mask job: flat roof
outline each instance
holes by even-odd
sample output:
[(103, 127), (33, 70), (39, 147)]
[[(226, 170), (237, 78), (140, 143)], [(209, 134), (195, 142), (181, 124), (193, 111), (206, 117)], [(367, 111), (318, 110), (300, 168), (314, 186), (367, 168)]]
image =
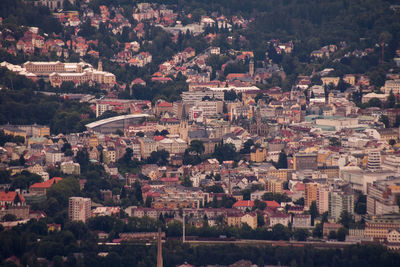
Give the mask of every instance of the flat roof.
[(88, 128), (94, 128), (100, 126), (104, 124), (113, 122), (121, 120), (136, 118), (146, 117), (150, 117), (150, 115), (146, 114), (129, 114), (127, 115), (123, 115), (112, 117), (105, 119), (93, 122), (85, 125)]

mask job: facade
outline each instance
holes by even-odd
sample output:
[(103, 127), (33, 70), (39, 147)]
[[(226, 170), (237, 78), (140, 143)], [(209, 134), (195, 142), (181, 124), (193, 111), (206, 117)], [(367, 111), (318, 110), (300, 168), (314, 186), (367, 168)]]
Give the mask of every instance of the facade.
[(169, 152), (171, 155), (182, 154), (184, 153), (187, 147), (187, 143), (183, 140), (179, 138), (164, 138), (164, 139), (158, 142), (158, 150), (162, 150), (163, 149)]
[(242, 224), (246, 223), (250, 228), (255, 229), (257, 228), (257, 215), (254, 211), (253, 213), (246, 213), (246, 214), (242, 216), (240, 220)]
[(304, 201), (305, 207), (310, 207), (313, 201), (316, 201), (317, 203), (317, 192), (318, 184), (316, 183), (306, 183), (305, 186)]
[(71, 221), (81, 221), (85, 223), (87, 220), (91, 215), (91, 199), (89, 198), (75, 197), (70, 197), (69, 200), (69, 206), (68, 213), (70, 222)]
[(367, 168), (372, 171), (379, 170), (381, 169), (381, 155), (380, 151), (376, 150), (370, 150), (368, 153), (368, 155)]
[(318, 159), (318, 154), (316, 153), (312, 153), (308, 154), (304, 153), (298, 153), (294, 155), (294, 159), (293, 160), (294, 164), (293, 166), (294, 170), (317, 170), (318, 166), (318, 162), (317, 157)]
[(323, 214), (323, 213), (328, 211), (329, 209), (329, 188), (326, 186), (319, 186), (317, 189), (317, 200), (316, 202), (319, 214)]
[(354, 213), (354, 197), (352, 193), (347, 193), (340, 191), (332, 191), (330, 192), (329, 193), (329, 217), (333, 218), (336, 221), (338, 221), (343, 211), (347, 211), (350, 215)]
[(288, 226), (291, 220), (291, 216), (288, 214), (275, 214), (269, 217), (269, 226), (272, 227), (275, 225), (280, 224), (282, 224), (284, 226)]
[(389, 232), (393, 229), (399, 229), (400, 227), (400, 215), (398, 214), (388, 214), (384, 215), (378, 216), (371, 218), (373, 219), (367, 219), (365, 223), (365, 236), (371, 237), (375, 240), (382, 241), (386, 240), (387, 237)]
[(32, 185), (29, 187), (30, 193), (35, 194), (42, 195), (46, 195), (47, 191), (52, 185), (57, 183), (63, 179), (60, 177), (55, 177), (53, 178), (48, 180), (44, 182), (36, 183)]
[(368, 184), (367, 191), (367, 213), (370, 215), (380, 215), (392, 213), (399, 213), (399, 207), (397, 203), (398, 198), (400, 193), (400, 187), (399, 185), (400, 179), (394, 179), (390, 180), (377, 181), (371, 184)]
[(145, 137), (141, 138), (139, 138), (141, 152), (141, 156), (143, 159), (147, 159), (151, 154), (153, 151), (157, 151), (157, 142), (152, 139)]
[(90, 64), (84, 63), (63, 63), (58, 61), (54, 62), (31, 62), (29, 61), (23, 64), (23, 66), (27, 71), (41, 77), (48, 78), (52, 86), (60, 87), (63, 82), (70, 81), (74, 82), (76, 84), (81, 84), (91, 82), (93, 82), (101, 84), (105, 84), (111, 87), (115, 84), (116, 78), (114, 74), (107, 72), (100, 70), (102, 69), (97, 70), (93, 68)]
[(65, 162), (61, 163), (60, 168), (61, 166), (61, 171), (66, 174), (80, 175), (80, 165), (79, 163), (75, 163), (71, 161), (69, 162)]
[(278, 178), (271, 178), (273, 179), (267, 178), (266, 185), (266, 191), (268, 192), (280, 194), (283, 193), (283, 181)]
[(311, 226), (311, 215), (307, 214), (294, 214), (293, 216), (293, 220), (292, 227), (295, 228), (310, 228)]
[(383, 86), (382, 91), (386, 94), (390, 94), (391, 91), (392, 93), (396, 95), (400, 93), (400, 79), (396, 79), (394, 80), (387, 80), (385, 83), (384, 88)]

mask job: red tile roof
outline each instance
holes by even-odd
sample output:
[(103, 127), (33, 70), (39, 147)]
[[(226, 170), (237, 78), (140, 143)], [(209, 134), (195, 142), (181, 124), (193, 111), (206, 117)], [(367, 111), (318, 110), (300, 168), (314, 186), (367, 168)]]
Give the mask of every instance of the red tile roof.
[(60, 177), (55, 177), (53, 178), (48, 180), (44, 182), (36, 183), (30, 186), (30, 189), (35, 188), (50, 188), (53, 184), (57, 183), (63, 179)]
[(0, 192), (0, 201), (9, 202), (13, 202), (17, 196), (18, 195), (21, 201), (21, 202), (25, 202), (25, 200), (23, 196), (18, 194), (17, 192), (11, 191), (7, 192)]

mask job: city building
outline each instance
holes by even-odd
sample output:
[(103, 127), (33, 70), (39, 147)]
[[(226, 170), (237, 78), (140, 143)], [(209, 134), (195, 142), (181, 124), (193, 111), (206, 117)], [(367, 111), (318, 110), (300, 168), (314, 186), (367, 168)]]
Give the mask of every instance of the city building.
[(318, 184), (316, 183), (306, 183), (305, 185), (304, 202), (305, 207), (310, 207), (313, 201), (317, 202), (317, 192)]
[(300, 170), (317, 170), (318, 166), (318, 160), (317, 162), (318, 154), (316, 153), (297, 153), (294, 155), (293, 162), (293, 169), (297, 171)]
[(69, 199), (69, 203), (68, 216), (70, 221), (81, 221), (85, 223), (87, 219), (91, 217), (91, 199), (89, 198), (75, 197), (70, 197)]
[(350, 214), (354, 214), (354, 198), (353, 194), (351, 190), (345, 191), (347, 192), (336, 190), (329, 192), (329, 207), (328, 214), (329, 212), (329, 217), (336, 221), (340, 219), (342, 212), (346, 211)]

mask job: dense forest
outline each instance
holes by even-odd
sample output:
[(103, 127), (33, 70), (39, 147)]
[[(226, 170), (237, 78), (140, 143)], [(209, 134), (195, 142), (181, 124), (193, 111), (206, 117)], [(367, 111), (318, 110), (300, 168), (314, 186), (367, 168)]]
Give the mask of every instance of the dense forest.
[(94, 114), (87, 104), (83, 104), (75, 101), (71, 101), (62, 99), (58, 96), (49, 97), (33, 91), (29, 89), (19, 90), (20, 91), (4, 90), (0, 91), (0, 124), (32, 124), (36, 123), (42, 125), (50, 125), (51, 132), (55, 134), (62, 133), (80, 132), (86, 129), (84, 125), (94, 120)]
[[(60, 232), (48, 232), (45, 220), (38, 221), (32, 220), (29, 223), (16, 227), (9, 231), (0, 231), (0, 240), (2, 244), (0, 251), (0, 260), (4, 260), (14, 255), (21, 258), (21, 264), (32, 266), (116, 266), (155, 266), (157, 250), (154, 243), (147, 244), (141, 243), (123, 243), (119, 246), (108, 247), (100, 245), (92, 230), (96, 228), (96, 221), (91, 221), (86, 225), (80, 222), (68, 222)], [(246, 245), (202, 245), (194, 246), (173, 240), (168, 240), (163, 245), (163, 256), (164, 266), (174, 266), (187, 262), (196, 266), (203, 266), (207, 264), (219, 264), (228, 265), (242, 259), (249, 260), (258, 266), (271, 265), (304, 266), (388, 266), (398, 266), (400, 255), (378, 245), (367, 245), (363, 246), (357, 245), (349, 246), (343, 249), (316, 249), (310, 246), (304, 247), (274, 247), (267, 245), (250, 246)], [(134, 229), (139, 227), (154, 228), (154, 225), (144, 225), (145, 221), (130, 219), (126, 227)], [(9, 261), (1, 266), (17, 266)], [(97, 254), (105, 251), (109, 252), (102, 256)], [(124, 225), (120, 224), (115, 226), (123, 229)]]

